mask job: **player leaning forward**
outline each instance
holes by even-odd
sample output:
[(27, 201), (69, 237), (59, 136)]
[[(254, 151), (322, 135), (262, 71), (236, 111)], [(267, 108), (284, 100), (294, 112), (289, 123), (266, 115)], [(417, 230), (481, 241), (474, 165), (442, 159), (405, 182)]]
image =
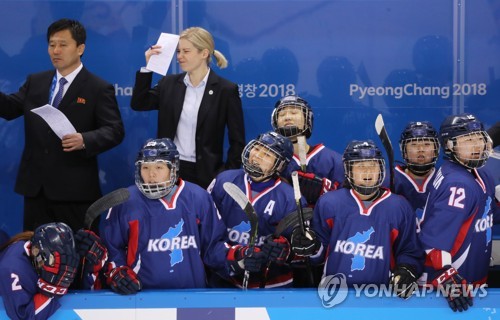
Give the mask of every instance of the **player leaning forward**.
[[(106, 259), (106, 250), (102, 245), (100, 239), (91, 231), (80, 229), (76, 235), (69, 226), (59, 221), (38, 226), (34, 231), (25, 231), (14, 236), (0, 248), (0, 295), (3, 300), (5, 311), (10, 319), (37, 320), (47, 319), (59, 309), (61, 305), (59, 298), (65, 295), (69, 288), (94, 289), (94, 282)], [(85, 265), (78, 271), (79, 262), (82, 258), (86, 261)]]
[(491, 151), (491, 140), (486, 132), (482, 123), (470, 114), (448, 116), (440, 126), (440, 140), (446, 157), (432, 184), (423, 215), (419, 237), (427, 255), (424, 273), (421, 280), (446, 289), (449, 306), (455, 311), (467, 310), (472, 304), (468, 284), (480, 285), (486, 283), (492, 246), (491, 239), (493, 220), (498, 223), (500, 219), (500, 214), (495, 203), (493, 178), (482, 168), (487, 160)]
[(207, 191), (192, 183), (184, 181), (178, 177), (179, 165), (179, 153), (174, 143), (169, 138), (148, 140), (138, 154), (135, 175), (136, 185), (128, 187), (130, 198), (125, 202), (111, 209), (105, 219), (102, 231), (103, 239), (109, 250), (110, 267), (107, 275), (109, 284), (114, 291), (124, 294), (134, 293), (143, 288), (167, 289), (172, 288), (206, 288), (205, 266), (217, 272), (225, 273), (227, 247), (223, 239), (225, 229), (212, 200)]
[[(283, 219), (297, 210), (293, 189), (290, 185), (281, 181), (280, 176), (293, 155), (293, 147), (290, 140), (275, 132), (271, 131), (260, 135), (247, 144), (242, 154), (243, 169), (227, 170), (219, 174), (209, 187), (210, 192), (228, 230), (229, 242), (232, 246), (228, 254), (234, 261), (231, 276), (223, 279), (212, 279), (217, 286), (245, 286), (243, 271), (249, 272), (248, 288), (262, 287), (291, 287), (293, 279), (292, 275), (289, 239), (291, 230), (284, 230), (282, 235), (275, 234), (277, 227)], [(251, 202), (258, 218), (256, 248), (251, 247), (253, 231), (247, 215), (229, 194), (225, 190), (223, 185), (229, 181), (239, 188)], [(307, 204), (303, 197), (301, 201), (302, 208)]]
[(311, 262), (325, 262), (325, 276), (338, 274), (342, 274), (348, 286), (367, 284), (391, 284), (397, 295), (406, 298), (410, 296), (416, 285), (416, 279), (422, 273), (423, 253), (417, 242), (415, 212), (404, 197), (394, 194), (389, 190), (381, 187), (385, 174), (385, 162), (380, 151), (371, 140), (355, 141), (350, 142), (343, 155), (344, 168), (347, 180), (344, 188), (324, 194), (317, 202), (312, 222), (312, 230), (308, 230), (309, 238), (294, 230), (292, 237), (292, 251), (300, 255), (311, 256)]

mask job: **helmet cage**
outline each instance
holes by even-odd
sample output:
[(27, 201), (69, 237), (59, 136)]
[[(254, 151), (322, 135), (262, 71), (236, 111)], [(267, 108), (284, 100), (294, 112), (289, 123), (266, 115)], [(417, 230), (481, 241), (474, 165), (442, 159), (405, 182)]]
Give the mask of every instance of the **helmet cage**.
[[(311, 137), (313, 125), (313, 112), (311, 108), (307, 102), (299, 97), (293, 96), (286, 96), (277, 102), (271, 116), (271, 121), (273, 129), (278, 133), (288, 138), (295, 138), (298, 136), (303, 135), (307, 138)], [(303, 114), (304, 121), (303, 128), (299, 128), (298, 126), (294, 125), (279, 127), (278, 124), (278, 117), (280, 112), (287, 107), (300, 108)]]
[[(177, 181), (178, 171), (179, 165), (179, 161), (180, 160), (176, 159), (174, 164), (170, 161), (162, 159), (157, 159), (153, 161), (138, 160), (135, 164), (136, 168), (135, 177), (135, 183), (138, 188), (143, 194), (145, 196), (150, 199), (159, 199), (164, 197), (169, 194), (172, 189), (175, 185)], [(141, 168), (144, 163), (159, 163), (157, 162), (165, 163), (170, 170), (170, 176), (168, 180), (162, 182), (152, 183), (146, 183), (143, 178), (141, 174)]]
[[(434, 168), (436, 163), (438, 159), (440, 146), (439, 141), (436, 137), (416, 137), (412, 138), (407, 138), (400, 141), (400, 148), (402, 156), (405, 162), (408, 169), (413, 173), (419, 176), (424, 175)], [(433, 143), (431, 147), (434, 155), (430, 161), (423, 163), (419, 163), (418, 158), (411, 158), (408, 154), (408, 144), (413, 142), (417, 142), (424, 143), (428, 142)], [(424, 152), (429, 150), (423, 149)]]
[[(462, 165), (470, 169), (475, 169), (483, 167), (488, 159), (491, 153), (492, 149), (492, 141), (490, 137), (486, 131), (482, 130), (480, 131), (474, 131), (466, 134), (460, 135), (450, 138), (446, 140), (445, 152), (452, 160), (457, 162)], [(483, 144), (482, 150), (479, 150), (477, 157), (472, 158), (468, 158), (460, 157), (458, 150), (458, 148), (469, 148), (480, 147), (478, 146), (460, 146), (457, 140), (461, 137), (469, 137), (473, 139), (480, 137)]]
[(33, 236), (31, 239), (31, 252), (33, 256), (33, 264), (38, 271), (43, 265), (51, 267), (54, 266), (55, 260), (54, 252), (63, 252), (67, 253), (73, 251), (76, 255), (74, 238), (72, 230), (69, 226), (61, 222), (56, 223), (50, 223), (42, 225), (36, 228)]
[[(363, 195), (369, 195), (377, 191), (382, 184), (385, 178), (385, 160), (378, 158), (365, 158), (361, 159), (351, 160), (344, 161), (344, 167), (345, 175), (351, 187), (359, 193)], [(368, 186), (356, 184), (354, 177), (353, 170), (354, 163), (367, 162), (369, 161), (376, 161), (378, 164), (380, 169), (376, 183), (372, 186)]]
[[(179, 164), (180, 164), (179, 155), (177, 148), (170, 138), (166, 138), (148, 140), (141, 150), (139, 151), (135, 166), (135, 183), (139, 190), (149, 199), (159, 199), (169, 194), (172, 189), (177, 182), (178, 178)], [(150, 183), (146, 183), (142, 177), (141, 172), (142, 165), (145, 163), (154, 163), (157, 162), (164, 162), (170, 170), (170, 176), (168, 180), (160, 182)]]
[[(258, 140), (254, 139), (248, 144), (243, 151), (242, 156), (242, 161), (245, 172), (257, 181), (261, 181), (266, 179), (272, 176), (278, 176), (286, 166), (288, 162), (284, 158), (284, 157), (274, 150), (268, 145)], [(252, 163), (250, 159), (250, 152), (257, 146), (263, 148), (275, 156), (276, 159), (269, 170), (266, 172), (264, 172), (258, 163)], [(258, 156), (255, 156), (263, 162), (267, 160)]]

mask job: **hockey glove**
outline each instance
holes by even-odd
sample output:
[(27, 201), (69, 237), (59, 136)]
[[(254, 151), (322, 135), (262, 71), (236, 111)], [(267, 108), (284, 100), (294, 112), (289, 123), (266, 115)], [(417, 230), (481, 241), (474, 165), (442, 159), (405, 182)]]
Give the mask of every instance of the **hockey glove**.
[(434, 279), (432, 283), (435, 287), (445, 289), (442, 290), (443, 294), (447, 299), (450, 307), (453, 311), (457, 311), (461, 312), (466, 310), (473, 305), (473, 301), (470, 293), (471, 291), (470, 284), (460, 275), (458, 273), (456, 269), (450, 266), (444, 266), (446, 267), (439, 272), (442, 272), (438, 277)]
[(69, 287), (75, 278), (79, 261), (78, 256), (75, 250), (72, 248), (67, 250), (68, 252), (52, 252), (53, 260), (49, 258), (39, 270), (40, 277), (37, 283), (39, 289), (41, 293), (47, 296), (52, 297), (56, 295), (63, 295), (67, 293)]
[(265, 257), (260, 248), (256, 247), (252, 249), (247, 246), (235, 245), (230, 248), (227, 254), (227, 259), (233, 272), (236, 274), (240, 273), (244, 271), (255, 272), (260, 272), (262, 265), (265, 261)]
[(299, 256), (303, 256), (305, 257), (315, 255), (318, 251), (321, 245), (321, 244), (317, 238), (315, 232), (306, 227), (305, 234), (302, 233), (301, 228), (297, 227), (292, 230), (291, 242), (292, 252)]
[(402, 264), (397, 266), (391, 274), (390, 280), (390, 284), (394, 293), (396, 293), (398, 297), (406, 299), (410, 298), (414, 291), (417, 287), (417, 278), (416, 273), (413, 267), (406, 264)]
[(299, 170), (297, 171), (298, 175), (301, 193), (305, 198), (309, 204), (314, 205), (317, 201), (320, 196), (328, 191), (332, 190), (332, 183), (329, 179), (325, 178), (321, 178), (313, 173), (307, 173)]
[(286, 238), (282, 236), (275, 238), (271, 235), (264, 240), (264, 244), (261, 246), (261, 250), (264, 256), (268, 262), (274, 262), (279, 265), (283, 265), (286, 261), (290, 253), (290, 244)]
[(84, 258), (84, 268), (86, 272), (97, 273), (101, 270), (107, 260), (108, 256), (107, 250), (102, 241), (100, 237), (93, 232), (89, 230), (84, 229), (80, 229), (75, 235), (75, 239), (76, 249), (81, 258)]
[(110, 286), (112, 290), (120, 294), (126, 295), (129, 294), (134, 294), (141, 290), (142, 286), (138, 278), (136, 273), (128, 266), (121, 266), (110, 270), (109, 272), (105, 274), (106, 278), (107, 278), (106, 283)]

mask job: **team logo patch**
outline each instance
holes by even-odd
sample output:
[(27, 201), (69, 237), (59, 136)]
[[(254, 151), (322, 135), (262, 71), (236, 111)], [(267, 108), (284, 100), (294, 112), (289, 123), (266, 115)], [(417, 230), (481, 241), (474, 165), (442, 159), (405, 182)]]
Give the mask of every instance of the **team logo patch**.
[(149, 239), (147, 251), (150, 252), (170, 252), (170, 268), (182, 262), (184, 258), (183, 250), (193, 248), (198, 248), (197, 245), (196, 240), (194, 235), (186, 235), (180, 236), (183, 231), (184, 221), (182, 218), (174, 227), (170, 227), (166, 233), (162, 235), (160, 239)]
[(365, 269), (366, 263), (366, 259), (378, 259), (383, 260), (383, 246), (378, 246), (369, 244), (365, 244), (367, 243), (375, 232), (374, 228), (370, 227), (368, 230), (360, 232), (356, 232), (356, 234), (346, 240), (337, 240), (334, 252), (337, 252), (349, 255), (353, 255), (351, 266), (351, 271), (359, 270), (361, 271)]

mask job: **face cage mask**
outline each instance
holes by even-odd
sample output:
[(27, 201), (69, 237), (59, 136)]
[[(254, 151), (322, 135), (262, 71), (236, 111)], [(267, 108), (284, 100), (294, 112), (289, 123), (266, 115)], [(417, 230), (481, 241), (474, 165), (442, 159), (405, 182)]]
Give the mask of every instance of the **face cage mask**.
[[(159, 199), (164, 197), (168, 195), (174, 186), (177, 180), (177, 170), (178, 166), (174, 166), (170, 161), (163, 160), (147, 161), (143, 161), (141, 160), (136, 162), (136, 172), (135, 183), (138, 188), (143, 194), (145, 196), (150, 199)], [(141, 165), (146, 162), (148, 163), (161, 162), (166, 163), (168, 168), (170, 169), (170, 179), (166, 181), (157, 183), (144, 183), (141, 173)]]
[[(54, 266), (55, 262), (55, 258), (53, 254), (49, 251), (44, 249), (41, 243), (32, 243), (31, 246), (31, 252), (33, 256), (32, 261), (32, 263), (38, 273), (43, 266), (47, 266), (49, 267)], [(39, 251), (36, 253), (35, 255), (35, 251)]]
[[(254, 181), (259, 182), (265, 180), (270, 177), (274, 175), (278, 175), (282, 168), (283, 162), (280, 156), (266, 145), (256, 140), (253, 140), (252, 143), (248, 144), (245, 148), (242, 155), (242, 161), (244, 170)], [(257, 145), (264, 149), (273, 154), (276, 158), (275, 162), (267, 174), (263, 172), (259, 165), (255, 163), (250, 163), (250, 158), (249, 160), (251, 150)], [(261, 161), (266, 161), (261, 158), (260, 157)]]
[[(412, 138), (406, 139), (402, 141), (401, 148), (401, 152), (408, 169), (414, 174), (418, 176), (422, 176), (428, 173), (431, 169), (435, 167), (435, 162), (436, 164), (439, 154), (439, 150), (440, 146), (437, 138), (425, 137), (420, 137), (416, 138)], [(430, 162), (421, 164), (412, 162), (412, 160), (408, 157), (407, 150), (407, 144), (415, 141), (419, 142), (424, 141), (428, 141), (434, 144), (434, 156)]]
[[(363, 159), (359, 160), (352, 160), (344, 162), (344, 168), (346, 175), (346, 177), (349, 183), (354, 190), (363, 195), (368, 195), (372, 194), (377, 191), (382, 184), (385, 178), (385, 160), (381, 159)], [(354, 177), (352, 171), (353, 164), (359, 162), (364, 162), (366, 161), (377, 161), (379, 165), (380, 171), (378, 179), (374, 186), (370, 186), (356, 185), (354, 182)]]
[[(290, 139), (296, 138), (296, 137), (301, 135), (305, 135), (306, 131), (311, 131), (310, 125), (308, 120), (310, 115), (309, 114), (309, 109), (305, 106), (293, 104), (284, 105), (279, 107), (274, 110), (273, 115), (273, 119), (272, 121), (275, 131), (281, 135)], [(304, 125), (303, 129), (299, 129), (299, 127), (295, 125), (286, 126), (278, 127), (278, 118), (279, 112), (283, 109), (288, 107), (299, 108), (303, 112), (304, 121)]]
[[(488, 134), (484, 131), (478, 131), (454, 137), (448, 140), (448, 151), (451, 155), (451, 159), (466, 167), (470, 169), (477, 169), (483, 167), (488, 159), (491, 153), (492, 149), (492, 141)], [(458, 148), (457, 138), (467, 136), (472, 136), (470, 137), (479, 136), (482, 138), (483, 145), (484, 147), (480, 154), (478, 159), (466, 158), (459, 158), (457, 150)], [(467, 148), (473, 148), (472, 146)], [(471, 152), (475, 150), (471, 150)]]

